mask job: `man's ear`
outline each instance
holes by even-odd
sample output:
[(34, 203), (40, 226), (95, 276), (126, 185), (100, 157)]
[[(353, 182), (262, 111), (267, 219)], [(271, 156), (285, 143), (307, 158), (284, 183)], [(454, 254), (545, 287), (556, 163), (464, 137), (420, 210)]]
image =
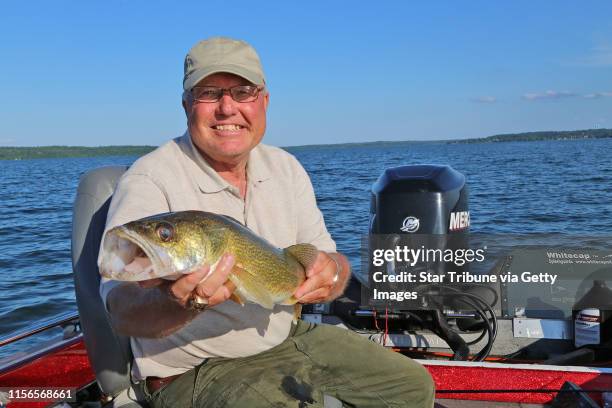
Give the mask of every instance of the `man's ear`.
[(267, 110), (269, 103), (269, 92), (266, 91), (265, 95), (264, 96), (264, 106), (266, 110)]
[(184, 91), (182, 95), (182, 105), (185, 113), (188, 119), (189, 119), (193, 104), (193, 100), (191, 95), (188, 91)]

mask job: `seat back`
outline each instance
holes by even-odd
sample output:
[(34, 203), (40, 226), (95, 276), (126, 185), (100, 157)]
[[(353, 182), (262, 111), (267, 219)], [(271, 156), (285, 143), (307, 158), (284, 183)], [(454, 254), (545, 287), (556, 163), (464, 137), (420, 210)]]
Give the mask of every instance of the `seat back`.
[(99, 293), (100, 276), (97, 265), (98, 253), (112, 194), (119, 179), (126, 170), (127, 166), (110, 166), (92, 170), (82, 175), (79, 182), (73, 210), (72, 241), (72, 260), (76, 297), (84, 339), (90, 361), (102, 392), (108, 395), (115, 396), (130, 386), (130, 369), (132, 358), (129, 337), (120, 335), (114, 331)]

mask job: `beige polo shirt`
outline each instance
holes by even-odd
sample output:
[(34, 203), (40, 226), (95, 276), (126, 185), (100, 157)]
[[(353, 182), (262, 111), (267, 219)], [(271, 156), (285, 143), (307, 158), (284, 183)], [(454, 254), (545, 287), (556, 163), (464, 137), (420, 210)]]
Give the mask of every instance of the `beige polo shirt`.
[[(240, 197), (238, 189), (221, 178), (200, 155), (186, 133), (137, 160), (120, 179), (109, 208), (106, 229), (147, 216), (169, 211), (202, 210), (231, 216), (277, 247), (283, 248), (298, 243), (310, 243), (325, 251), (336, 252), (335, 244), (326, 229), (322, 215), (317, 206), (310, 178), (294, 156), (281, 149), (260, 144), (251, 151), (247, 166), (247, 192), (245, 201)], [(164, 377), (182, 373), (201, 363), (203, 359), (217, 357), (243, 357), (264, 351), (280, 343), (287, 337), (293, 315), (293, 306), (277, 306), (271, 311), (251, 302), (242, 307), (230, 300), (205, 311), (181, 330), (161, 339), (132, 338), (131, 343), (134, 356), (133, 376), (138, 380), (148, 376)], [(108, 292), (119, 283), (103, 279), (100, 288), (101, 297), (105, 302)]]

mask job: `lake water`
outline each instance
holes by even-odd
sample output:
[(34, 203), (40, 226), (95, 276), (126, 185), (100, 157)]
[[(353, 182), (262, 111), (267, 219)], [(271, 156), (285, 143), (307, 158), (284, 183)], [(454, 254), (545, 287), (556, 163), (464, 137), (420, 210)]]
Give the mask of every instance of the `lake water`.
[[(354, 266), (358, 269), (361, 234), (367, 233), (370, 187), (385, 168), (410, 164), (448, 164), (465, 175), (470, 189), (471, 230), (477, 232), (503, 234), (557, 233), (569, 236), (609, 236), (612, 229), (612, 139), (462, 144), (409, 144), (398, 146), (378, 146), (309, 148), (293, 151), (312, 178), (319, 204), (331, 233), (337, 242), (339, 251), (348, 255)], [(105, 165), (129, 165), (136, 157), (99, 157), (93, 158), (44, 159), (21, 161), (0, 161), (0, 337), (40, 320), (76, 309), (71, 270), (70, 246), (72, 206), (79, 177), (85, 171)]]

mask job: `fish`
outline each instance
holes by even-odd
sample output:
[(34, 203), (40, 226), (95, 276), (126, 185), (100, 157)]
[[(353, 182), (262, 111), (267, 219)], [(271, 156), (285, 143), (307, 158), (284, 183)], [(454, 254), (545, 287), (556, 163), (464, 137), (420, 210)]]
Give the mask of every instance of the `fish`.
[(318, 251), (314, 245), (306, 243), (296, 244), (283, 249), (276, 247), (231, 217), (208, 212), (191, 210), (158, 214), (127, 223), (108, 230), (104, 236), (98, 265), (101, 276), (112, 280), (125, 281), (140, 281), (158, 278), (174, 280), (207, 264), (214, 270), (223, 255), (228, 252), (235, 257), (235, 264), (228, 278), (236, 287), (231, 299), (242, 305), (248, 302), (256, 303), (267, 309), (272, 309), (275, 304), (295, 305), (295, 318), (299, 318), (301, 307), (293, 294), (306, 278), (306, 271), (315, 261)]

